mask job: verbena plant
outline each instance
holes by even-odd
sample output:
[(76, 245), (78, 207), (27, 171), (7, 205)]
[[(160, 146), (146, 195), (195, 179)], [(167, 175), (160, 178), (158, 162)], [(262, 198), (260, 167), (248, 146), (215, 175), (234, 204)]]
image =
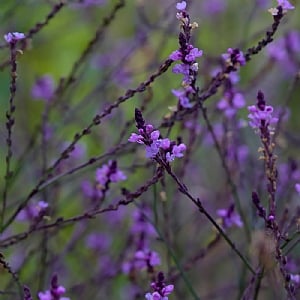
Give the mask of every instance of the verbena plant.
[(200, 1), (128, 1), (82, 0), (4, 1), (0, 19), (3, 38), (0, 48), (1, 90), (1, 151), (0, 266), (0, 298), (29, 300), (98, 299), (299, 299), (300, 276), (299, 237), (300, 211), (299, 201), (300, 193), (298, 98), (300, 70), (300, 25), (297, 4), (287, 0), (263, 1), (204, 0)]

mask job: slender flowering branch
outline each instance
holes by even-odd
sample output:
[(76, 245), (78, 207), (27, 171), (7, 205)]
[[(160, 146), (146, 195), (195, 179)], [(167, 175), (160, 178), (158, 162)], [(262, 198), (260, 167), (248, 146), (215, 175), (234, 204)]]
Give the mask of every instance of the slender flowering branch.
[(3, 190), (2, 209), (0, 219), (0, 227), (3, 224), (5, 215), (7, 198), (8, 189), (10, 180), (13, 175), (11, 168), (11, 161), (13, 153), (12, 152), (12, 135), (13, 127), (15, 123), (14, 115), (16, 107), (14, 102), (16, 93), (17, 85), (17, 42), (25, 38), (25, 36), (23, 33), (15, 32), (13, 33), (9, 33), (4, 36), (5, 39), (10, 46), (10, 62), (11, 66), (10, 77), (11, 75), (10, 84), (10, 91), (9, 108), (6, 113), (7, 143), (6, 167), (5, 178), (5, 184)]
[(249, 113), (248, 118), (250, 119), (249, 124), (260, 136), (263, 147), (258, 150), (263, 154), (261, 158), (264, 160), (265, 172), (268, 182), (267, 189), (269, 197), (269, 209), (267, 217), (264, 209), (260, 204), (259, 199), (256, 193), (252, 193), (252, 198), (260, 216), (265, 219), (266, 233), (270, 232), (273, 234), (273, 238), (275, 242), (276, 259), (279, 265), (281, 274), (285, 283), (285, 288), (288, 295), (289, 299), (295, 299), (295, 293), (293, 284), (290, 281), (290, 275), (286, 269), (286, 258), (282, 253), (280, 247), (281, 233), (276, 220), (276, 200), (275, 198), (277, 186), (277, 174), (276, 162), (277, 158), (274, 152), (275, 144), (272, 138), (274, 131), (273, 125), (278, 122), (278, 118), (273, 116), (273, 107), (266, 104), (263, 93), (260, 90), (257, 95), (257, 105), (248, 106)]
[(269, 200), (269, 214), (268, 218), (274, 220), (276, 212), (276, 203), (275, 199), (276, 187), (277, 174), (276, 163), (276, 157), (274, 153), (273, 154), (275, 145), (272, 141), (271, 135), (274, 133), (272, 125), (277, 124), (278, 118), (272, 116), (273, 110), (273, 106), (267, 106), (264, 98), (264, 94), (259, 90), (257, 97), (257, 106), (249, 106), (248, 109), (250, 113), (248, 116), (250, 120), (249, 125), (257, 131), (260, 135), (260, 138), (263, 145), (263, 148), (259, 150), (263, 153), (263, 157), (265, 164), (265, 171), (267, 178), (269, 182), (268, 186)]

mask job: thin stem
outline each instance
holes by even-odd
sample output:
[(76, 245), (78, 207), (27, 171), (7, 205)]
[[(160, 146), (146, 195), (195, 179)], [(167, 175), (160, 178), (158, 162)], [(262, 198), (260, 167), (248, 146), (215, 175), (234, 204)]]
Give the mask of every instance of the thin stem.
[(236, 247), (235, 245), (223, 230), (217, 223), (214, 219), (206, 210), (203, 206), (199, 198), (195, 198), (190, 194), (186, 185), (180, 181), (177, 177), (172, 171), (170, 167), (167, 163), (162, 160), (157, 158), (157, 162), (163, 166), (167, 172), (173, 179), (177, 184), (179, 188), (179, 191), (190, 199), (198, 208), (200, 212), (201, 213), (205, 215), (208, 220), (212, 223), (217, 230), (226, 241), (232, 249), (239, 257), (251, 273), (255, 274), (255, 272), (247, 260), (243, 255)]
[(17, 61), (16, 63), (17, 56), (16, 45), (16, 41), (12, 41), (10, 44), (10, 53), (11, 57), (10, 58), (11, 69), (10, 76), (11, 74), (10, 83), (10, 91), (9, 108), (6, 113), (7, 123), (6, 121), (7, 135), (7, 148), (6, 163), (5, 180), (3, 192), (2, 209), (0, 223), (1, 227), (4, 221), (7, 202), (7, 198), (8, 190), (13, 173), (11, 169), (11, 160), (13, 155), (12, 150), (12, 135), (13, 127), (15, 122), (14, 115), (16, 107), (14, 103), (16, 93), (17, 67)]

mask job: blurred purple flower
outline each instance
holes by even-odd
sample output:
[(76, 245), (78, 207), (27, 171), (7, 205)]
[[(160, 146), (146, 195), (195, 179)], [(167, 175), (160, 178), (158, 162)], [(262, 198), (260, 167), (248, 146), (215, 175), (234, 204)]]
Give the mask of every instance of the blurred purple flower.
[(8, 33), (4, 35), (4, 39), (5, 39), (7, 43), (15, 43), (19, 40), (24, 39), (26, 37), (24, 33), (14, 32), (10, 33)]
[(45, 213), (49, 205), (47, 202), (43, 201), (39, 201), (36, 203), (29, 203), (25, 208), (21, 210), (17, 217), (17, 220), (20, 221), (31, 221), (38, 217), (40, 214)]
[(44, 292), (39, 292), (38, 294), (39, 300), (70, 300), (70, 298), (62, 297), (61, 297), (66, 291), (65, 287), (58, 285), (58, 282), (57, 275), (53, 275), (51, 282), (51, 290), (48, 290)]
[(298, 183), (296, 183), (295, 186), (295, 188), (298, 194), (300, 195), (300, 184)]
[(98, 233), (92, 233), (87, 236), (85, 243), (87, 247), (96, 251), (100, 252), (102, 251), (106, 251), (110, 246), (112, 241), (110, 236), (108, 234)]
[(295, 61), (296, 58), (299, 57), (300, 49), (300, 33), (294, 30), (289, 32), (284, 36), (279, 38), (272, 43), (267, 46), (267, 54), (280, 65), (281, 69), (292, 75), (298, 71), (298, 67)]
[(289, 10), (293, 10), (295, 7), (292, 5), (291, 4), (288, 0), (277, 0), (278, 4), (278, 6), (281, 6), (284, 11)]
[(152, 293), (148, 293), (145, 295), (145, 299), (150, 300), (168, 300), (168, 297), (166, 297), (172, 293), (174, 289), (174, 285), (166, 285), (164, 281), (164, 276), (162, 272), (159, 272), (157, 277), (157, 281), (151, 283), (151, 288), (155, 291)]
[(186, 9), (186, 1), (181, 1), (183, 2), (179, 2), (176, 4), (176, 8), (181, 11)]
[(222, 218), (222, 224), (224, 227), (225, 228), (229, 228), (233, 226), (241, 227), (243, 226), (243, 222), (241, 220), (240, 215), (234, 212), (234, 206), (232, 205), (227, 209), (221, 209), (217, 210), (217, 215)]
[(125, 174), (115, 166), (114, 167), (113, 161), (109, 161), (108, 164), (104, 164), (102, 167), (97, 169), (96, 172), (96, 181), (102, 185), (104, 185), (106, 184), (108, 180), (112, 182), (117, 182), (126, 180), (127, 178)]
[(32, 88), (31, 94), (34, 99), (43, 99), (47, 101), (50, 101), (54, 94), (55, 87), (54, 84), (53, 78), (49, 75), (44, 75), (36, 80), (36, 81)]
[(209, 16), (219, 14), (225, 11), (227, 4), (227, 0), (203, 0), (202, 3), (201, 8), (204, 13)]

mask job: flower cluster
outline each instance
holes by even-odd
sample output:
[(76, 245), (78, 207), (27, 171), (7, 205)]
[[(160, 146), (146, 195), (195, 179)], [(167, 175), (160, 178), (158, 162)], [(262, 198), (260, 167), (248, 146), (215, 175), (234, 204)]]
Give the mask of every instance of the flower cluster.
[(241, 93), (237, 93), (233, 90), (225, 92), (223, 98), (218, 102), (217, 107), (218, 109), (222, 110), (227, 118), (230, 118), (234, 116), (238, 110), (239, 109), (245, 106), (245, 101), (244, 97)]
[(268, 105), (266, 105), (266, 103), (264, 99), (264, 94), (260, 91), (259, 90), (257, 97), (257, 106), (253, 105), (248, 107), (248, 111), (251, 113), (248, 116), (249, 120), (250, 118), (249, 124), (252, 128), (257, 129), (261, 129), (266, 128), (270, 131), (272, 131), (271, 125), (277, 123), (279, 118), (273, 117), (273, 107)]
[(144, 250), (140, 250), (136, 251), (132, 259), (123, 263), (122, 269), (125, 274), (128, 274), (134, 271), (139, 270), (143, 270), (147, 269), (148, 272), (151, 273), (153, 272), (153, 268), (156, 266), (161, 264), (161, 260), (159, 255), (157, 252), (145, 249)]
[(8, 44), (9, 42), (10, 44), (15, 43), (19, 40), (21, 40), (25, 38), (25, 34), (24, 33), (14, 32), (12, 33), (8, 33), (4, 35), (4, 38)]
[(168, 295), (172, 293), (174, 289), (174, 285), (166, 285), (164, 282), (164, 276), (162, 272), (160, 272), (157, 277), (157, 281), (156, 282), (152, 282), (151, 287), (154, 291), (153, 293), (148, 293), (145, 295), (145, 299), (150, 300), (168, 300)]
[(191, 24), (189, 15), (186, 11), (186, 1), (178, 2), (176, 6), (178, 10), (177, 17), (181, 22), (182, 27), (182, 31), (179, 35), (179, 43), (180, 47), (177, 51), (172, 52), (169, 58), (174, 61), (180, 60), (182, 62), (180, 64), (176, 64), (173, 68), (173, 73), (183, 75), (183, 80), (182, 84), (183, 88), (178, 90), (172, 90), (173, 94), (177, 97), (181, 106), (185, 108), (189, 108), (192, 106), (189, 102), (189, 96), (195, 94), (195, 90), (194, 85), (198, 70), (198, 64), (196, 61), (197, 58), (202, 56), (203, 51), (193, 46), (190, 42), (191, 34), (191, 30), (199, 25), (195, 23)]
[(108, 164), (104, 164), (102, 167), (97, 169), (96, 172), (96, 180), (99, 184), (104, 186), (108, 181), (116, 183), (117, 182), (126, 180), (127, 177), (126, 176), (122, 171), (117, 168), (117, 162), (115, 161), (109, 161)]
[(64, 293), (65, 295), (66, 290), (63, 286), (59, 285), (58, 284), (58, 280), (57, 275), (55, 275), (52, 277), (51, 284), (51, 290), (48, 290), (44, 292), (39, 292), (38, 294), (39, 300), (70, 300), (70, 298), (62, 297), (61, 297)]
[(82, 181), (81, 188), (85, 196), (92, 199), (96, 197), (97, 198), (102, 198), (108, 190), (111, 182), (115, 183), (126, 180), (127, 178), (123, 171), (122, 171), (117, 167), (117, 163), (116, 161), (112, 161), (110, 160), (109, 162), (96, 170), (96, 177), (95, 175), (96, 182), (94, 185), (90, 182), (86, 180)]
[(183, 157), (183, 153), (186, 149), (185, 144), (181, 143), (177, 144), (173, 141), (167, 138), (161, 138), (159, 130), (154, 130), (154, 127), (150, 124), (145, 124), (142, 114), (140, 110), (136, 109), (135, 114), (136, 125), (140, 134), (132, 133), (128, 140), (129, 142), (142, 144), (146, 144), (146, 158), (155, 158), (159, 154), (168, 162), (173, 161), (176, 157), (179, 158)]
[(227, 51), (227, 53), (222, 54), (222, 57), (227, 67), (229, 66), (233, 69), (231, 70), (236, 70), (241, 64), (241, 66), (245, 65), (246, 61), (243, 52), (237, 48), (233, 49), (232, 48), (228, 48)]

